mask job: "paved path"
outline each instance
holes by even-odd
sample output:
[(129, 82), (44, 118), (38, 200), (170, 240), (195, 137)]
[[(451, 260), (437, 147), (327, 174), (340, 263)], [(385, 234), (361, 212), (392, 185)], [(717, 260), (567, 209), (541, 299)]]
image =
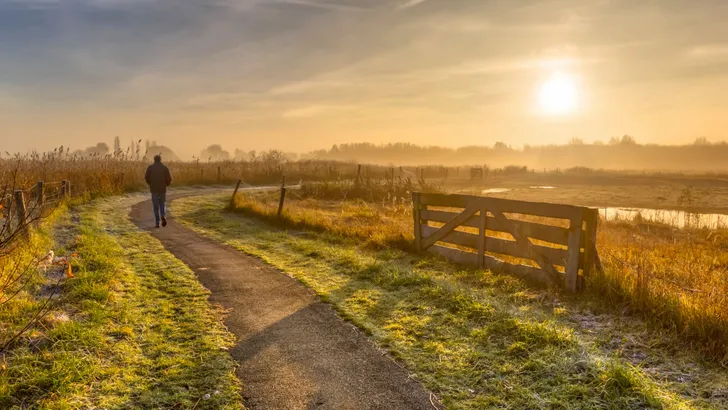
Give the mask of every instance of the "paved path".
[(239, 341), (230, 353), (240, 366), (237, 373), (242, 382), (246, 405), (249, 409), (284, 410), (311, 409), (433, 409), (430, 393), (410, 378), (405, 370), (371, 344), (359, 330), (340, 319), (329, 305), (321, 302), (313, 292), (295, 280), (256, 259), (227, 246), (217, 243), (178, 224), (172, 218), (167, 228), (155, 229), (150, 200), (133, 206), (131, 213), (132, 220), (143, 229), (147, 229), (164, 244), (165, 248), (193, 269), (206, 287), (212, 291), (211, 301), (231, 311), (224, 322)]

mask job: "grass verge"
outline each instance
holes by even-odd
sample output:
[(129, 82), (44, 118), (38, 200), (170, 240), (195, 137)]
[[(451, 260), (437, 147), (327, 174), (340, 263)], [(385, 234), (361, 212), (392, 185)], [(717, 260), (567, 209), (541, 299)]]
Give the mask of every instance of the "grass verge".
[(158, 241), (135, 227), (126, 217), (132, 198), (114, 198), (81, 205), (68, 214), (55, 230), (55, 239), (47, 232), (47, 244), (56, 243), (56, 254), (75, 252), (79, 255), (73, 262), (74, 278), (66, 281), (54, 309), (38, 327), (2, 358), (4, 366), (0, 374), (0, 408), (17, 408), (69, 409), (73, 408), (138, 409), (160, 408), (243, 409), (239, 383), (234, 374), (235, 364), (226, 350), (234, 341), (221, 323), (221, 313), (208, 305), (208, 291), (202, 287), (188, 268), (166, 251)]
[(332, 233), (307, 230), (290, 232), (263, 221), (219, 212), (229, 199), (223, 195), (180, 199), (174, 202), (174, 212), (179, 221), (197, 231), (260, 258), (303, 282), (336, 307), (341, 315), (365, 330), (375, 342), (403, 363), (451, 409), (502, 408), (533, 409), (721, 408), (728, 405), (728, 387), (725, 371), (702, 361), (668, 336), (651, 332), (641, 321), (602, 314), (598, 315), (581, 305), (559, 300), (547, 293), (531, 289), (512, 277), (474, 270), (463, 270), (434, 258), (422, 258), (396, 249), (367, 246), (363, 241)]

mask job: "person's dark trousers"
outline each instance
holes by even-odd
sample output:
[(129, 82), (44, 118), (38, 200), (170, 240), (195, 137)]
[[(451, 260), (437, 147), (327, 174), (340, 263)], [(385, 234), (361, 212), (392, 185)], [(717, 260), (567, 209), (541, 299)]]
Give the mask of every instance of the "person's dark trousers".
[(152, 193), (152, 202), (153, 206), (156, 225), (160, 225), (160, 218), (166, 218), (166, 211), (165, 207), (166, 195), (165, 193)]

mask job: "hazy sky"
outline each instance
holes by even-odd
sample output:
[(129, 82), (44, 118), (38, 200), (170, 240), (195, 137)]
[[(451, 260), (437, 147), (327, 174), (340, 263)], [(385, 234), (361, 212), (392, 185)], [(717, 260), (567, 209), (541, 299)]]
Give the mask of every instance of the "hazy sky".
[[(711, 140), (728, 139), (728, 0), (243, 0), (0, 0), (0, 150), (21, 151), (64, 144), (79, 148), (102, 140), (110, 143), (113, 137), (154, 139), (184, 154), (196, 153), (206, 144), (218, 142), (230, 150), (276, 148), (298, 151), (327, 147), (336, 142), (376, 142), (403, 141), (451, 146), (491, 144), (499, 140), (515, 145), (563, 142), (574, 136), (590, 141), (628, 133), (641, 142), (683, 143), (704, 135)], [(577, 111), (559, 116), (544, 115), (536, 106), (541, 85), (557, 72), (577, 85)]]

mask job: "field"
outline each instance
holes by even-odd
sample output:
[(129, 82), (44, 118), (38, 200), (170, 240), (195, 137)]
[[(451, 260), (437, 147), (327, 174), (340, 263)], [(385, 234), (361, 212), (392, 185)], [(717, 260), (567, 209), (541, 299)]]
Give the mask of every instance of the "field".
[(238, 196), (237, 214), (215, 212), (229, 204), (228, 194), (186, 198), (178, 201), (174, 213), (182, 223), (212, 238), (259, 257), (310, 286), (339, 310), (340, 314), (367, 331), (376, 342), (400, 360), (432, 390), (442, 397), (447, 408), (464, 409), (492, 408), (720, 408), (725, 406), (725, 371), (678, 334), (656, 326), (625, 310), (594, 302), (594, 294), (572, 297), (533, 287), (511, 276), (460, 268), (434, 257), (419, 257), (396, 246), (397, 225), (407, 227), (406, 206), (401, 206), (402, 217), (393, 214), (391, 207), (358, 203), (342, 204), (306, 199), (291, 202), (281, 223), (265, 211), (273, 208), (275, 196)]
[[(413, 253), (412, 190), (482, 194), (514, 199), (607, 207), (632, 207), (700, 212), (728, 213), (728, 180), (716, 175), (642, 174), (581, 169), (542, 173), (515, 167), (489, 171), (483, 179), (470, 180), (468, 167), (372, 167), (326, 161), (290, 162), (272, 152), (253, 162), (170, 163), (176, 191), (194, 196), (173, 201), (173, 215), (187, 227), (257, 257), (305, 283), (413, 373), (415, 378), (440, 397), (447, 408), (723, 408), (728, 406), (728, 384), (724, 367), (728, 359), (728, 230), (684, 229), (649, 221), (601, 220), (597, 244), (605, 270), (590, 276), (584, 293), (569, 295), (556, 288), (545, 289), (511, 276), (455, 266), (434, 257)], [(36, 181), (70, 180), (74, 197), (44, 216), (27, 241), (3, 249), (0, 273), (4, 282), (20, 267), (27, 280), (0, 293), (0, 366), (0, 404), (4, 407), (30, 408), (121, 407), (242, 408), (241, 388), (228, 350), (235, 339), (223, 326), (223, 313), (207, 301), (208, 294), (191, 270), (164, 249), (160, 242), (128, 221), (129, 207), (146, 196), (127, 193), (142, 190), (145, 162), (124, 157), (78, 158), (59, 153), (1, 160), (3, 197), (17, 188), (31, 190)], [(208, 185), (231, 188), (238, 179), (245, 185), (278, 185), (284, 174), (289, 185), (304, 180), (300, 189), (289, 189), (282, 218), (277, 218), (278, 192), (240, 193), (230, 207), (230, 197), (189, 186)], [(36, 262), (50, 249), (68, 258), (68, 264), (41, 269)]]

